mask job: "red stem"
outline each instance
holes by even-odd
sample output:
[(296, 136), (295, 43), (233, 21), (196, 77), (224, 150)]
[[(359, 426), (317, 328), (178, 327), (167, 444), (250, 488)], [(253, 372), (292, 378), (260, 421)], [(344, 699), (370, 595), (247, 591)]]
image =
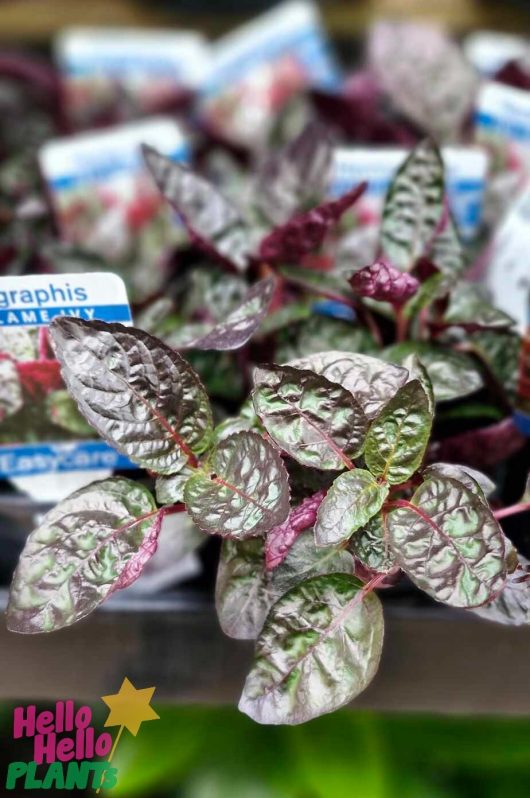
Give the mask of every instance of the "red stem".
[(394, 306), (396, 315), (396, 342), (400, 343), (406, 341), (408, 329), (408, 320), (405, 316), (403, 310), (403, 305), (399, 304)]
[(49, 359), (48, 336), (46, 327), (40, 327), (38, 331), (38, 357), (40, 361), (44, 361)]

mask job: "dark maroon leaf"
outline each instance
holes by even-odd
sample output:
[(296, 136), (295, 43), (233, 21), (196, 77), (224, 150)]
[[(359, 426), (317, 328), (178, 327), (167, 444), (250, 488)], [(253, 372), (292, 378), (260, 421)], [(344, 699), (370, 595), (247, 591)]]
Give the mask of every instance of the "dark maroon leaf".
[(522, 448), (526, 440), (510, 417), (502, 421), (483, 428), (468, 431), (431, 444), (428, 454), (430, 461), (438, 460), (451, 463), (462, 463), (483, 470), (502, 463)]
[(265, 545), (265, 554), (266, 568), (271, 571), (282, 563), (295, 541), (302, 532), (315, 523), (318, 509), (326, 494), (326, 490), (321, 490), (313, 495), (303, 500), (296, 508), (292, 509), (287, 519), (281, 524), (273, 528), (268, 532)]
[(251, 240), (251, 231), (237, 208), (211, 183), (182, 164), (173, 161), (159, 153), (151, 147), (143, 146), (143, 152), (146, 163), (161, 193), (176, 211), (184, 224), (193, 242), (208, 254), (241, 270), (246, 269), (252, 247)]
[(296, 214), (287, 222), (274, 230), (262, 240), (259, 250), (260, 258), (266, 262), (295, 261), (310, 252), (319, 249), (329, 230), (339, 221), (341, 217), (360, 197), (365, 190), (367, 183), (362, 183), (338, 199), (326, 202), (308, 211)]
[(403, 303), (416, 293), (420, 282), (413, 276), (396, 268), (383, 260), (378, 260), (373, 264), (354, 273), (349, 280), (352, 289), (362, 297), (368, 297), (380, 301), (386, 301), (398, 306)]
[(290, 142), (280, 152), (270, 155), (258, 170), (255, 186), (256, 206), (271, 225), (283, 224), (296, 212), (312, 205), (320, 199), (325, 193), (330, 174), (332, 154), (332, 142), (326, 127), (313, 121), (305, 127), (301, 134)]

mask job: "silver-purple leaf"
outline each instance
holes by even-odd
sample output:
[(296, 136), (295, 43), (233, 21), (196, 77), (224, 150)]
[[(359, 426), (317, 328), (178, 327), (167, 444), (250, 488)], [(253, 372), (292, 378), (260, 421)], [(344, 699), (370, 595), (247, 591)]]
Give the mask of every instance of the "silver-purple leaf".
[(331, 382), (337, 383), (353, 394), (361, 405), (368, 419), (373, 419), (384, 405), (408, 379), (408, 373), (406, 369), (398, 367), (371, 356), (340, 351), (327, 351), (290, 361), (288, 365), (298, 369), (310, 370), (325, 377)]
[(493, 493), (496, 489), (495, 483), (485, 474), (475, 469), (465, 465), (460, 465), (449, 463), (433, 463), (423, 470), (423, 475), (426, 479), (433, 475), (449, 477), (457, 480), (472, 492), (486, 497)]
[(504, 587), (507, 572), (505, 539), (502, 530), (484, 501), (458, 481), (448, 477), (432, 476), (417, 489), (410, 502), (389, 512), (387, 518), (388, 539), (396, 562), (417, 586), (437, 600), (455, 607), (476, 607), (493, 600)]
[(348, 551), (333, 546), (321, 547), (315, 545), (313, 530), (308, 528), (299, 536), (291, 547), (285, 559), (270, 575), (270, 584), (276, 600), (301, 582), (313, 577), (328, 574), (342, 573), (353, 575), (354, 571), (354, 564), (352, 556)]
[(178, 472), (170, 475), (158, 475), (155, 484), (155, 492), (158, 503), (162, 505), (170, 505), (183, 502), (184, 488), (187, 481), (195, 472), (195, 469), (190, 467), (186, 462)]
[(402, 360), (402, 366), (407, 369), (409, 376), (409, 382), (415, 379), (419, 381), (427, 396), (429, 401), (429, 412), (434, 415), (435, 409), (435, 401), (432, 383), (428, 374), (427, 370), (419, 358), (416, 354), (411, 354)]
[(246, 269), (252, 250), (252, 232), (238, 209), (209, 181), (192, 171), (189, 167), (171, 160), (150, 147), (144, 146), (143, 151), (146, 164), (162, 194), (178, 214), (194, 243), (209, 255), (231, 265), (242, 271)]
[(337, 477), (319, 508), (314, 531), (316, 546), (335, 546), (348, 540), (357, 530), (366, 525), (371, 518), (379, 512), (389, 492), (388, 485), (378, 483), (372, 474), (363, 469), (358, 468)]
[(40, 524), (28, 537), (12, 582), (7, 613), (7, 623), (10, 630), (23, 633), (49, 632), (73, 624), (90, 613), (114, 591), (127, 586), (138, 577), (143, 567), (156, 550), (157, 540), (163, 515), (147, 488), (129, 479), (118, 477), (96, 482), (75, 492), (45, 515)]
[(378, 573), (386, 573), (395, 567), (395, 561), (390, 549), (384, 526), (382, 513), (378, 513), (371, 518), (350, 540), (348, 548), (357, 561), (368, 570)]
[(352, 466), (351, 460), (361, 453), (367, 429), (367, 419), (359, 403), (346, 389), (311, 371), (295, 369), (289, 366), (272, 366), (255, 369), (253, 400), (255, 410), (270, 436), (278, 446), (303, 465), (324, 470), (337, 470)]
[(417, 278), (396, 268), (384, 260), (380, 259), (374, 263), (357, 271), (349, 278), (349, 282), (354, 292), (363, 297), (367, 297), (379, 301), (389, 302), (395, 305), (401, 305), (413, 296), (419, 288), (419, 282)]
[(456, 285), (449, 298), (449, 304), (443, 318), (443, 323), (449, 326), (459, 326), (470, 332), (475, 332), (481, 330), (508, 330), (514, 326), (515, 322), (511, 317), (488, 302), (484, 297), (478, 286), (461, 282)]
[(271, 225), (279, 225), (284, 223), (297, 211), (305, 209), (309, 205), (313, 205), (325, 194), (330, 175), (333, 150), (331, 140), (327, 128), (315, 121), (307, 125), (300, 134), (286, 145), (283, 149), (268, 156), (258, 169), (255, 184), (255, 205)]
[(223, 540), (217, 575), (215, 594), (216, 609), (220, 625), (225, 634), (236, 639), (256, 639), (260, 632), (266, 617), (275, 597), (265, 570), (263, 538), (253, 538), (246, 540)]
[(192, 338), (185, 343), (185, 348), (190, 348), (221, 351), (238, 349), (247, 342), (258, 328), (265, 317), (273, 295), (275, 283), (273, 279), (269, 278), (260, 281), (251, 287), (241, 304), (229, 313), (223, 322), (217, 324), (207, 332), (194, 339)]
[(289, 487), (287, 471), (277, 450), (259, 435), (252, 432), (238, 432), (221, 441), (209, 456), (206, 466), (189, 479), (184, 488), (184, 500), (187, 510), (199, 528), (208, 533), (239, 540), (260, 535), (285, 520), (289, 511)]
[(508, 575), (506, 583), (500, 595), (488, 604), (472, 609), (473, 613), (486, 620), (510, 626), (521, 626), (530, 624), (530, 562), (521, 555), (518, 555), (518, 567), (514, 572)]
[(391, 484), (400, 484), (406, 482), (421, 465), (429, 440), (433, 417), (428, 397), (419, 380), (413, 380), (398, 390), (394, 397), (386, 404), (371, 426), (366, 439), (365, 452), (366, 465), (372, 474)]
[(52, 321), (50, 335), (57, 357), (61, 364), (64, 381), (84, 417), (101, 436), (135, 463), (156, 473), (168, 475), (179, 472), (185, 463), (195, 465), (196, 456), (204, 451), (209, 444), (213, 427), (211, 411), (207, 395), (197, 375), (180, 355), (157, 339), (139, 330), (97, 321), (91, 322), (65, 317)]
[(422, 141), (410, 154), (399, 169), (388, 190), (383, 211), (381, 229), (381, 245), (384, 253), (393, 265), (403, 270), (409, 270), (421, 255), (436, 232), (444, 207), (444, 166), (439, 152), (435, 145), (428, 141)]
[(257, 642), (254, 663), (246, 681), (238, 708), (257, 722), (265, 724), (299, 724), (344, 706), (365, 689), (377, 671), (381, 654), (383, 638), (383, 616), (380, 602), (374, 592), (364, 596), (361, 582), (347, 574), (331, 574), (308, 579), (292, 589), (273, 606)]

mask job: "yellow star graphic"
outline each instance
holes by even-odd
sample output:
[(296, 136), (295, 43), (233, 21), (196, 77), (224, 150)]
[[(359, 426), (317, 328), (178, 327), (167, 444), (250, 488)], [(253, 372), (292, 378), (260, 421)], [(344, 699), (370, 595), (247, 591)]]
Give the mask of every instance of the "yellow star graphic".
[(105, 723), (105, 727), (116, 726), (127, 728), (130, 733), (136, 736), (142, 723), (146, 721), (159, 719), (158, 715), (150, 705), (156, 687), (136, 689), (129, 679), (125, 678), (118, 693), (102, 697), (103, 701), (111, 710)]

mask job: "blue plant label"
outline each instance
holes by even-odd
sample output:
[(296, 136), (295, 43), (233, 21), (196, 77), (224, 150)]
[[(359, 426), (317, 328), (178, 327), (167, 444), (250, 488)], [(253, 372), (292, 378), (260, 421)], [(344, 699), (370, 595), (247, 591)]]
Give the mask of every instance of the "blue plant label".
[(115, 469), (134, 468), (132, 464), (96, 435), (83, 418), (65, 388), (58, 363), (51, 348), (47, 327), (53, 319), (62, 316), (73, 316), (87, 321), (98, 320), (131, 324), (132, 318), (125, 285), (120, 277), (110, 272), (55, 274), (0, 277), (0, 477), (11, 479), (17, 486), (43, 500), (61, 497), (65, 488), (73, 489)]
[[(336, 197), (347, 191), (354, 185), (364, 180), (368, 181), (368, 187), (355, 209), (361, 222), (378, 224), (386, 193), (396, 171), (407, 156), (407, 150), (402, 148), (376, 148), (350, 147), (335, 149), (332, 177), (330, 184), (330, 196)], [(449, 202), (462, 238), (466, 240), (474, 239), (480, 228), (488, 164), (487, 153), (481, 147), (447, 147), (441, 150), (447, 172), (447, 191)]]
[(504, 168), (528, 174), (530, 167), (530, 95), (528, 91), (515, 88), (491, 81), (484, 84), (477, 98), (474, 121), (476, 140), (486, 145), (496, 153), (496, 161), (502, 164)]

